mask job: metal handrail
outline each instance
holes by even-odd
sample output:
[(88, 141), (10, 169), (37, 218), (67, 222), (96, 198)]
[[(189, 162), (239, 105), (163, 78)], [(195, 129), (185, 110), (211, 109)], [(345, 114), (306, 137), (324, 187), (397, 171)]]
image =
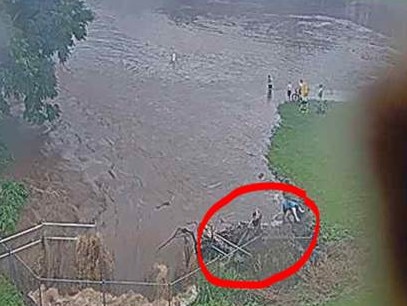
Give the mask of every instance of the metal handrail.
[[(3, 241), (8, 241), (40, 229), (45, 226), (56, 227), (69, 227), (92, 228), (96, 227), (96, 224), (55, 223), (50, 222), (45, 222), (2, 240), (0, 240), (0, 245), (4, 245), (4, 246), (8, 252), (0, 255), (0, 259), (10, 256), (15, 257), (29, 272), (32, 277), (38, 281), (40, 285), (46, 283), (84, 284), (106, 286), (104, 285), (143, 286), (167, 286), (171, 287), (194, 275), (201, 270), (199, 267), (173, 281), (160, 283), (156, 282), (123, 281), (119, 280), (118, 281), (112, 280), (85, 280), (75, 279), (53, 278), (47, 278), (38, 276), (16, 253), (34, 246), (40, 243), (44, 240), (64, 240), (73, 241), (78, 239), (75, 237), (59, 237), (45, 236), (38, 240), (31, 242), (13, 250), (6, 245)], [(209, 266), (223, 259), (229, 258), (238, 252), (250, 253), (243, 249), (261, 237), (257, 236), (241, 245), (237, 245), (233, 244), (234, 248), (231, 252), (220, 255), (205, 264)], [(312, 237), (293, 237), (299, 239), (308, 239)], [(272, 237), (275, 239), (285, 239), (289, 237)], [(222, 239), (227, 240), (223, 236), (218, 237)]]
[(96, 223), (68, 223), (48, 222), (42, 222), (42, 223), (15, 234), (2, 239), (0, 239), (0, 243), (5, 243), (7, 242), (15, 239), (22, 236), (38, 230), (45, 226), (48, 227), (61, 227), (82, 228), (94, 228), (96, 227)]
[(245, 250), (241, 247), (233, 243), (227, 239), (220, 235), (215, 233), (214, 235), (226, 243), (242, 252), (247, 255), (251, 257), (252, 257), (252, 254), (249, 252)]
[(42, 239), (38, 239), (38, 240), (28, 243), (16, 249), (8, 249), (8, 252), (4, 253), (0, 255), (0, 260), (7, 257), (24, 250), (34, 246), (41, 243), (42, 241)]
[(94, 228), (96, 227), (96, 223), (89, 223), (91, 224), (85, 223), (66, 223), (48, 222), (43, 222), (42, 224), (43, 226), (54, 227), (62, 227), (81, 228)]
[[(196, 269), (184, 275), (173, 281), (168, 285), (173, 286), (175, 286), (174, 285), (191, 276), (198, 272), (201, 269), (199, 268)], [(234, 250), (228, 253), (227, 255), (219, 256), (214, 259), (210, 261), (206, 264), (208, 266), (218, 261), (218, 260), (222, 260), (231, 256), (235, 254), (238, 250), (239, 249), (234, 249)], [(258, 239), (259, 239), (260, 236), (257, 236), (240, 246), (242, 248), (243, 248), (249, 245)]]
[(21, 258), (21, 257), (16, 254), (12, 253), (12, 249), (9, 248), (6, 244), (2, 243), (0, 243), (8, 252), (7, 257), (12, 256), (16, 258), (18, 262), (20, 262), (24, 267), (24, 268), (28, 270), (32, 277), (33, 276), (37, 281), (39, 278), (39, 276), (24, 262)]
[(45, 240), (54, 241), (77, 241), (80, 239), (77, 237), (56, 237), (50, 236), (46, 236), (42, 238)]
[(1, 243), (5, 243), (7, 242), (15, 239), (19, 237), (27, 234), (40, 229), (44, 226), (43, 224), (39, 224), (16, 234), (9, 236), (0, 240), (0, 245)]

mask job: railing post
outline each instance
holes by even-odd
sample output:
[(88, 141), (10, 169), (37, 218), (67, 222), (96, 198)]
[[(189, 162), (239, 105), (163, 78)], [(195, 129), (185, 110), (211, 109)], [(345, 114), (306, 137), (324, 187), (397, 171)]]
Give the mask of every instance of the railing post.
[(42, 299), (42, 283), (43, 282), (39, 281), (39, 305), (42, 306), (43, 306)]
[(8, 254), (9, 270), (9, 277), (13, 284), (16, 285), (15, 282), (14, 273), (13, 273), (12, 250), (11, 248), (7, 247)]
[(106, 284), (104, 278), (101, 283), (102, 287), (102, 300), (103, 306), (106, 306), (106, 293), (105, 286)]
[(172, 288), (171, 283), (169, 283), (167, 284), (168, 288), (168, 295), (169, 299), (168, 300), (168, 305), (171, 306), (172, 304)]
[(47, 234), (47, 229), (45, 226), (43, 229), (42, 227), (41, 235), (43, 251), (44, 261), (41, 273), (42, 274), (41, 277), (43, 277), (47, 278), (50, 274), (49, 272), (50, 268), (50, 252), (48, 242), (45, 238)]

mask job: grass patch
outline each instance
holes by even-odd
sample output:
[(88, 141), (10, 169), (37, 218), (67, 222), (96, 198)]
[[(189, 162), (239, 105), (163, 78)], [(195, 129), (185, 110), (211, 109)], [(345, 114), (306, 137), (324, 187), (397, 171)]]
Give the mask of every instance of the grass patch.
[(0, 274), (0, 305), (9, 306), (24, 306), (23, 299), (23, 298), (20, 292), (13, 286), (2, 276)]
[[(28, 196), (28, 191), (22, 183), (0, 179), (0, 236), (8, 235), (15, 231), (16, 225), (18, 221), (21, 210), (25, 204)], [(7, 167), (14, 159), (6, 144), (2, 140), (0, 135), (0, 177)]]
[(12, 233), (15, 229), (21, 210), (26, 202), (28, 195), (27, 190), (23, 184), (16, 182), (10, 181), (6, 181), (0, 184), (0, 233), (3, 235)]
[[(260, 306), (265, 305), (264, 300), (254, 295), (249, 291), (236, 290), (217, 287), (207, 282), (203, 276), (199, 276), (198, 283), (199, 293), (198, 298), (192, 306), (232, 306), (239, 305), (256, 306)], [(239, 280), (244, 279), (244, 276), (236, 271), (232, 268), (219, 267), (218, 276), (224, 279), (235, 280)]]

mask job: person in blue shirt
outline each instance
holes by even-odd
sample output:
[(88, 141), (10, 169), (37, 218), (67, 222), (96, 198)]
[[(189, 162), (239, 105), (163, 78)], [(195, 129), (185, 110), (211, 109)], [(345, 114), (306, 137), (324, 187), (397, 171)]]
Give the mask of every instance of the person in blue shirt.
[(286, 220), (288, 214), (290, 213), (294, 216), (295, 222), (300, 222), (300, 218), (298, 216), (297, 210), (298, 211), (301, 213), (303, 213), (305, 212), (303, 208), (300, 206), (298, 202), (290, 198), (285, 197), (285, 198), (282, 205), (283, 207), (283, 212), (284, 220)]

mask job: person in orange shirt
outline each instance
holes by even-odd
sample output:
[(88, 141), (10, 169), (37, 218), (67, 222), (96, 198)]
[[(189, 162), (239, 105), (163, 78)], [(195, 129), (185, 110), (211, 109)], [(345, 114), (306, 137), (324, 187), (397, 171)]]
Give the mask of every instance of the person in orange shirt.
[(307, 83), (302, 80), (300, 80), (300, 94), (303, 100), (307, 101), (309, 93), (309, 88)]
[(308, 84), (301, 79), (299, 83), (300, 88), (299, 89), (299, 93), (301, 98), (300, 101), (300, 111), (303, 113), (307, 113), (308, 111), (308, 101), (309, 89)]

